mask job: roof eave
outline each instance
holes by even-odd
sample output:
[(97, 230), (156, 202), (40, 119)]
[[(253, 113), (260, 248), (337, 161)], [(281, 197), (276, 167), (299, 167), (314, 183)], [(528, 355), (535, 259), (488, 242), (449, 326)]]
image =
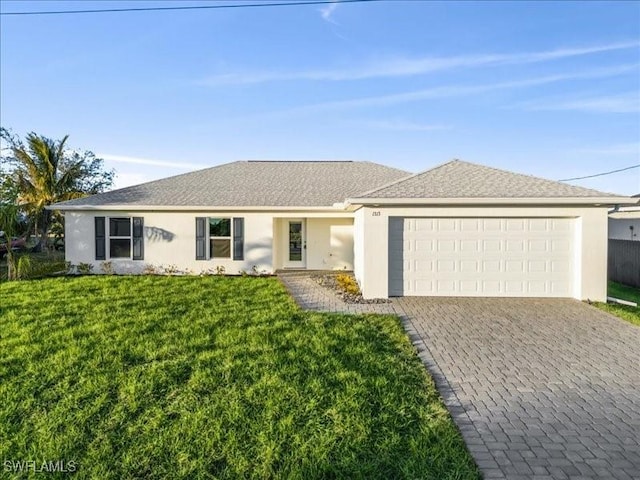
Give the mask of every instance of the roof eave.
[(499, 197), (501, 198), (351, 198), (346, 201), (347, 206), (359, 205), (366, 206), (384, 206), (435, 205), (589, 205), (594, 206), (635, 205), (639, 203), (637, 199), (626, 197), (547, 197), (513, 198)]
[(186, 211), (290, 211), (315, 211), (344, 212), (346, 207), (342, 204), (336, 204), (333, 206), (219, 206), (215, 205), (185, 206), (159, 205), (138, 205), (124, 204), (102, 205), (53, 205), (44, 207), (49, 210), (64, 211)]

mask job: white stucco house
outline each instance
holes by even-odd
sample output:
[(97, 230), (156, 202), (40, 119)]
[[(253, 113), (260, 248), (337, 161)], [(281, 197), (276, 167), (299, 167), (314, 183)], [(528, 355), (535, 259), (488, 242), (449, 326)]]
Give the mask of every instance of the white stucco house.
[(366, 299), (408, 295), (457, 296), (570, 297), (605, 301), (607, 277), (607, 213), (612, 206), (632, 204), (638, 200), (455, 160), (416, 175), (370, 162), (308, 162), (240, 161), (54, 205), (65, 214), (65, 256), (70, 263), (91, 263), (99, 274), (101, 262), (110, 261), (117, 272), (139, 273), (148, 265), (171, 265), (196, 273), (223, 267), (227, 274), (255, 270), (273, 272), (280, 269), (316, 269), (353, 270)]
[[(615, 208), (610, 211), (608, 224), (609, 228), (609, 239), (622, 240), (629, 240), (640, 241), (640, 205), (633, 205), (631, 206), (624, 206)], [(640, 194), (632, 196), (640, 201)]]

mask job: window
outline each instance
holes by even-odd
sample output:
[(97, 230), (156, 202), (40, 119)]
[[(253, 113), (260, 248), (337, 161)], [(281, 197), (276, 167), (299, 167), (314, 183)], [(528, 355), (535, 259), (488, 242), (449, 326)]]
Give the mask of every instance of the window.
[[(196, 260), (221, 259), (244, 260), (244, 252), (245, 248), (244, 237), (244, 218), (240, 217), (229, 218), (207, 217), (195, 217), (195, 256)], [(134, 241), (135, 239), (135, 222), (134, 224)], [(207, 249), (207, 240), (210, 246)], [(134, 244), (134, 256), (135, 254), (135, 242)]]
[(123, 258), (135, 260), (144, 260), (144, 217), (124, 217), (120, 218), (116, 217), (110, 218), (97, 215), (94, 219), (95, 231), (95, 260), (107, 260), (107, 248), (109, 253), (109, 258)]
[(210, 255), (210, 258), (231, 258), (231, 242), (232, 238), (231, 233), (231, 218), (209, 218)]
[(109, 218), (109, 254), (110, 258), (131, 258), (131, 234), (132, 230), (130, 218)]

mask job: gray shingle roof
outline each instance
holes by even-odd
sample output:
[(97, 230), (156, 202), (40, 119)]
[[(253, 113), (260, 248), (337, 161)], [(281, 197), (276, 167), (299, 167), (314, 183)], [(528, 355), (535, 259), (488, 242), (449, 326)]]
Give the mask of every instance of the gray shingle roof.
[(237, 207), (299, 206), (303, 207), (320, 206), (331, 206), (359, 193), (408, 176), (408, 172), (369, 162), (317, 161), (238, 161), (206, 169), (163, 179), (57, 204), (58, 208), (121, 205), (142, 206), (224, 206)]
[(354, 198), (493, 198), (560, 198), (611, 197), (616, 195), (554, 181), (474, 164), (458, 160), (454, 160), (437, 167), (361, 194)]

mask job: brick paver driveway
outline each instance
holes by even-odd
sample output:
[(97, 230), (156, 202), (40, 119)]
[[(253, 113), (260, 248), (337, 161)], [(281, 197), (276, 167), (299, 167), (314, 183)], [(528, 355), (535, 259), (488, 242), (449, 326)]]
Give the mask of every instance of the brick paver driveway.
[(303, 307), (321, 310), (367, 311), (399, 314), (422, 359), (434, 377), (440, 391), (472, 454), (486, 478), (529, 479), (640, 479), (640, 329), (578, 301), (548, 299), (397, 298), (391, 304), (346, 306), (307, 279), (290, 278), (282, 280)]

